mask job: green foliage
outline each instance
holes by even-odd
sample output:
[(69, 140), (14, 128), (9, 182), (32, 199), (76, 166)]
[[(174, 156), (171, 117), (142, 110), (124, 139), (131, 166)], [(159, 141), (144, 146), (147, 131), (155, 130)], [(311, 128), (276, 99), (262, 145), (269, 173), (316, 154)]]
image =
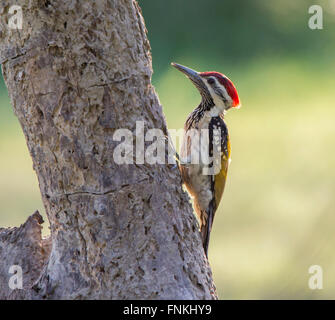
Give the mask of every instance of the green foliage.
[(206, 0), (175, 0), (165, 1), (159, 0), (153, 1), (139, 0), (144, 15), (153, 52), (153, 63), (155, 72), (159, 73), (168, 67), (168, 62), (173, 61), (177, 58), (185, 58), (185, 65), (190, 59), (202, 58), (198, 69), (209, 69), (225, 64), (234, 66), (249, 63), (264, 57), (299, 56), (309, 54), (315, 56), (324, 52), (329, 48), (334, 48), (334, 37), (335, 15), (330, 1), (322, 0), (317, 2), (324, 7), (324, 31), (311, 31), (308, 27), (308, 8), (316, 1), (308, 0), (284, 0), (280, 1), (270, 0), (255, 0), (251, 1), (239, 0)]

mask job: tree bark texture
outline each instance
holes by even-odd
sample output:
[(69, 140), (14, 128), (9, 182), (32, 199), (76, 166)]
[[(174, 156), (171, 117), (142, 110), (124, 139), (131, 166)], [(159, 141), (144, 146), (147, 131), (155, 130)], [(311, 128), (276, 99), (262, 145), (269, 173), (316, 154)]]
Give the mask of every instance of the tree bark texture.
[[(3, 298), (22, 299), (216, 299), (216, 293), (209, 265), (204, 255), (196, 221), (187, 195), (182, 189), (179, 171), (168, 165), (151, 165), (147, 164), (117, 165), (113, 159), (113, 151), (117, 144), (112, 137), (117, 128), (126, 128), (135, 133), (136, 121), (143, 120), (146, 129), (157, 128), (167, 130), (161, 106), (151, 82), (152, 73), (150, 47), (140, 9), (135, 0), (100, 0), (96, 1), (62, 0), (53, 1), (31, 0), (22, 5), (23, 19), (23, 30), (10, 30), (6, 24), (9, 6), (16, 4), (13, 0), (1, 1), (0, 55), (4, 77), (14, 111), (22, 127), (38, 178), (41, 193), (51, 228), (52, 247), (49, 255), (49, 244), (41, 238), (39, 218), (35, 213), (21, 228), (0, 229), (0, 253), (2, 268), (0, 267), (1, 294)], [(4, 287), (9, 276), (7, 267), (12, 263), (22, 263), (25, 278), (23, 290), (7, 291)]]

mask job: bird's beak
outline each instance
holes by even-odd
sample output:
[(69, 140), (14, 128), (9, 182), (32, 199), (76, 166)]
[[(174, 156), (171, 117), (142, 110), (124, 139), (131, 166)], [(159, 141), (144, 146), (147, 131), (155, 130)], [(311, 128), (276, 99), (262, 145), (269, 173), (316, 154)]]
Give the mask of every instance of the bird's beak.
[(198, 90), (204, 101), (211, 101), (211, 95), (203, 81), (200, 75), (200, 73), (187, 67), (181, 65), (176, 63), (171, 63), (171, 65), (175, 67), (178, 70), (185, 74), (192, 82)]
[(191, 81), (197, 85), (201, 84), (202, 82), (202, 81), (198, 72), (187, 67), (176, 63), (171, 62), (173, 63), (170, 64), (178, 70), (185, 74)]

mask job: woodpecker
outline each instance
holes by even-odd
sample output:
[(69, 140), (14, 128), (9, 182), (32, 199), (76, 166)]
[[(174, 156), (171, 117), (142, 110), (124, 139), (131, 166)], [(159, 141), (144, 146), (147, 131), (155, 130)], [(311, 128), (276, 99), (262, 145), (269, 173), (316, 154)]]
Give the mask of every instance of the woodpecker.
[[(183, 182), (192, 198), (195, 211), (198, 217), (203, 245), (206, 256), (208, 259), (208, 249), (211, 230), (215, 213), (221, 200), (225, 185), (228, 167), (230, 160), (230, 141), (227, 127), (224, 120), (224, 116), (228, 109), (240, 107), (239, 97), (236, 89), (232, 81), (226, 76), (218, 72), (198, 72), (189, 68), (176, 63), (170, 64), (183, 73), (188, 77), (198, 90), (201, 96), (201, 103), (190, 114), (187, 119), (184, 126), (184, 135), (178, 163)], [(219, 165), (214, 168), (215, 163)]]

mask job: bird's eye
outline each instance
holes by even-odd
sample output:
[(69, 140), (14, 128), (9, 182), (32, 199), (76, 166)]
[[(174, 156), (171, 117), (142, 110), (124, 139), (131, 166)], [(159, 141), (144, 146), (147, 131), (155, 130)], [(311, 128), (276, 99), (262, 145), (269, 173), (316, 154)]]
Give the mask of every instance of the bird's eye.
[(213, 78), (209, 78), (207, 81), (208, 83), (212, 85), (213, 83), (214, 85), (215, 81)]

